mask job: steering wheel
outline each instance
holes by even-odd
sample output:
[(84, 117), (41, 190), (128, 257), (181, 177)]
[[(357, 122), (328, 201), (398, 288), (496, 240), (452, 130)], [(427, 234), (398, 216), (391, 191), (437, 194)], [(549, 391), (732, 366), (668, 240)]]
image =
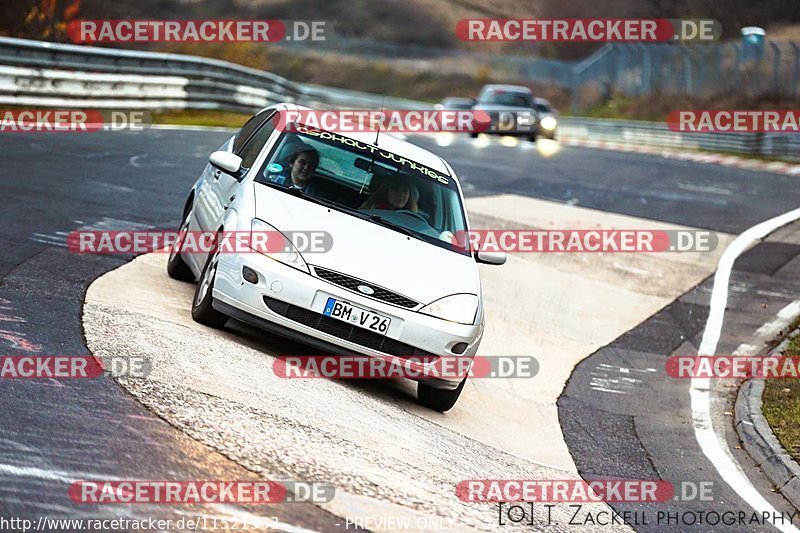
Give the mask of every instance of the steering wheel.
[(428, 220), (421, 213), (412, 211), (410, 210), (396, 210), (395, 213), (408, 215), (417, 218), (422, 221), (428, 224)]

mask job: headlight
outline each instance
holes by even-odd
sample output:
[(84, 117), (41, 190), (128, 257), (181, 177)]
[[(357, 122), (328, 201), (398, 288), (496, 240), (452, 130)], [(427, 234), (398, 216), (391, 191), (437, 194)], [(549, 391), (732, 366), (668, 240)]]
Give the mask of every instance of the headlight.
[(474, 324), (475, 319), (478, 307), (478, 299), (476, 295), (468, 294), (457, 294), (442, 298), (424, 307), (418, 312), (453, 322), (470, 325)]
[(541, 121), (541, 127), (544, 129), (548, 130), (552, 130), (556, 128), (557, 124), (557, 122), (555, 118), (551, 116), (545, 116)]
[(284, 237), (284, 241), (283, 251), (275, 252), (259, 250), (259, 253), (289, 266), (310, 274), (308, 266), (299, 252), (289, 239), (287, 238), (275, 228), (261, 219), (252, 219), (251, 232), (269, 232), (270, 239), (275, 235)]

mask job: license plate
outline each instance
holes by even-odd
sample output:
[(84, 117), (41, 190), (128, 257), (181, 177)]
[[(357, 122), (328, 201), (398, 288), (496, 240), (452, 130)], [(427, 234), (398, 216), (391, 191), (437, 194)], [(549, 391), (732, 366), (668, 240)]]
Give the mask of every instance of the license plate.
[(322, 314), (380, 334), (385, 335), (392, 319), (332, 298), (328, 299)]

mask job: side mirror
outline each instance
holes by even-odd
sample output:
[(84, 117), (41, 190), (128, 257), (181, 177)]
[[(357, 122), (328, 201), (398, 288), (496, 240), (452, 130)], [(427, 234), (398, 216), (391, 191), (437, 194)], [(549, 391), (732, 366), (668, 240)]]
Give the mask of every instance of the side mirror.
[(476, 262), (485, 264), (498, 265), (502, 265), (506, 263), (507, 257), (506, 252), (492, 252), (478, 251), (475, 255)]
[(241, 164), (242, 164), (242, 159), (238, 156), (232, 153), (225, 151), (216, 151), (211, 154), (209, 158), (209, 163), (215, 167), (233, 176), (239, 181), (243, 175)]

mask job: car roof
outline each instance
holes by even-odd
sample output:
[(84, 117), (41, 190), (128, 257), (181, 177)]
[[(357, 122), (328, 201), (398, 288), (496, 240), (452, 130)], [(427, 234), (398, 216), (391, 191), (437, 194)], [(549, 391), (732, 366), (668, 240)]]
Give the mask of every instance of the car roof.
[(546, 99), (539, 97), (535, 97), (534, 99), (534, 103), (539, 104), (550, 106), (550, 102)]
[[(447, 176), (454, 177), (448, 166), (442, 158), (423, 148), (388, 133), (378, 135), (378, 144), (375, 144), (377, 131), (367, 131), (365, 132), (358, 132), (336, 133), (366, 144), (371, 145), (409, 159), (426, 166)], [(283, 103), (273, 107), (291, 111), (308, 111), (314, 109), (291, 103)]]
[(489, 84), (484, 86), (482, 90), (500, 90), (512, 92), (523, 92), (531, 94), (532, 92), (530, 88), (525, 86), (518, 85), (502, 84)]

